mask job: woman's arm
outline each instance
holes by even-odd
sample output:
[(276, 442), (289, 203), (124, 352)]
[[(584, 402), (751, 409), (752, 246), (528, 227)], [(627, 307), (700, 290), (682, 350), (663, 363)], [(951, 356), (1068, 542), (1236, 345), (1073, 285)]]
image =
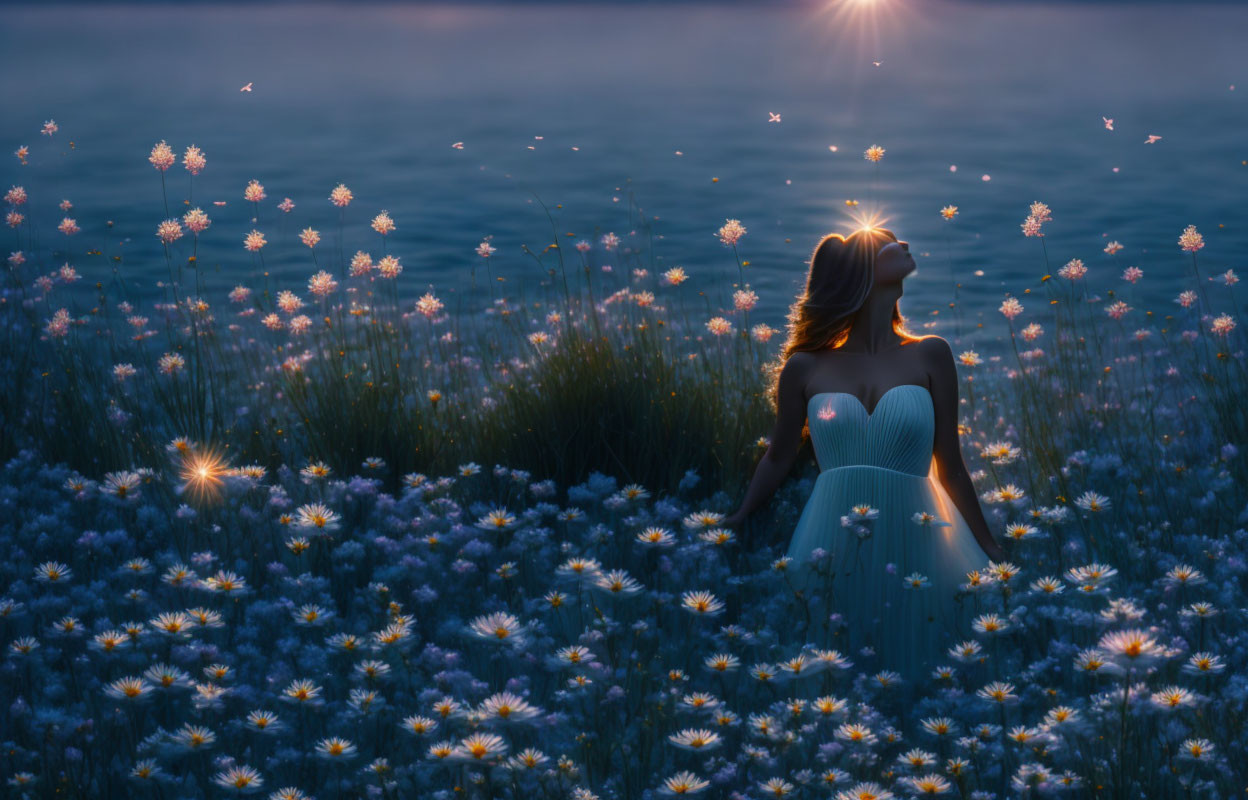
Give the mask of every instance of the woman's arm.
[(739, 524), (751, 513), (767, 502), (787, 476), (795, 461), (799, 450), (802, 429), (806, 421), (806, 404), (804, 393), (808, 370), (813, 360), (809, 353), (799, 351), (788, 358), (780, 371), (777, 388), (777, 420), (766, 451), (759, 463), (739, 509), (723, 522), (727, 527)]
[(920, 343), (928, 371), (935, 414), (934, 456), (937, 464), (940, 482), (966, 521), (985, 553), (995, 561), (1005, 560), (1005, 553), (992, 537), (961, 454), (958, 430), (958, 378), (952, 351), (947, 341), (937, 335), (925, 339)]

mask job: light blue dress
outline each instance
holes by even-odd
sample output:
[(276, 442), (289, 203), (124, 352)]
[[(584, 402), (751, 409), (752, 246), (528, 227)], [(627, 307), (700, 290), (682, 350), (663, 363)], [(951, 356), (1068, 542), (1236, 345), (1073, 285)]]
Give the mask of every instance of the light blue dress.
[[(788, 578), (809, 598), (815, 597), (806, 640), (838, 650), (864, 671), (893, 670), (913, 685), (926, 683), (936, 665), (957, 665), (946, 651), (971, 634), (969, 623), (974, 614), (974, 597), (960, 591), (969, 571), (986, 568), (989, 560), (948, 494), (932, 474), (935, 421), (931, 395), (926, 387), (906, 383), (886, 391), (870, 415), (854, 394), (822, 391), (808, 401), (808, 425), (820, 473), (796, 526), (787, 553), (792, 558)], [(878, 517), (860, 522), (866, 532), (842, 525), (856, 505), (878, 510)], [(932, 525), (924, 525), (913, 518), (922, 511), (937, 517)], [(812, 566), (809, 554), (819, 547), (830, 554)], [(907, 589), (907, 576), (924, 585)], [(863, 646), (871, 647), (876, 656), (861, 654)], [(824, 622), (837, 613), (841, 624)]]

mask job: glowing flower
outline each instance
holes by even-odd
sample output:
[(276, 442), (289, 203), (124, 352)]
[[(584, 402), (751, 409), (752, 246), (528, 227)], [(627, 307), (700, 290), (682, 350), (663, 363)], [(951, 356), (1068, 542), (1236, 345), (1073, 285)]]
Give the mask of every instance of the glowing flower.
[(322, 270), (310, 277), (308, 285), (309, 292), (315, 296), (322, 297), (326, 297), (338, 287), (338, 283), (329, 272)]
[(943, 218), (947, 220), (952, 220), (958, 213), (958, 206), (950, 205), (942, 208), (940, 212)]
[(1006, 441), (997, 441), (988, 444), (981, 448), (980, 454), (983, 458), (992, 460), (994, 464), (1003, 465), (1013, 462), (1020, 454), (1020, 449)]
[(503, 508), (495, 508), (476, 522), (477, 527), (485, 530), (498, 531), (507, 530), (514, 526), (516, 522), (516, 517)]
[(294, 680), (283, 691), (282, 700), (293, 703), (304, 705), (319, 705), (324, 702), (320, 697), (322, 689), (309, 680)]
[(130, 701), (138, 701), (144, 699), (153, 688), (140, 677), (132, 676), (119, 679), (107, 685), (104, 690), (106, 695), (115, 699)]
[(258, 251), (265, 246), (266, 242), (264, 235), (257, 230), (252, 229), (246, 236), (244, 242), (245, 249), (254, 252)]
[(848, 743), (866, 746), (874, 744), (878, 738), (868, 727), (859, 723), (844, 723), (838, 727), (834, 733), (834, 737)]
[(1087, 272), (1087, 268), (1080, 259), (1073, 259), (1058, 270), (1059, 276), (1069, 280), (1076, 280), (1085, 276)]
[(903, 589), (915, 590), (928, 588), (930, 585), (930, 580), (924, 575), (918, 572), (914, 572), (904, 577), (902, 585)]
[(1224, 314), (1213, 319), (1210, 325), (1210, 329), (1211, 333), (1222, 336), (1227, 336), (1236, 326), (1236, 321), (1228, 315)]
[(1188, 738), (1183, 741), (1179, 748), (1179, 759), (1200, 762), (1212, 760), (1212, 754), (1215, 748), (1213, 744), (1207, 740), (1202, 738)]
[(329, 199), (332, 204), (339, 207), (345, 207), (353, 200), (353, 194), (344, 184), (340, 183), (331, 191)]
[(1147, 631), (1140, 629), (1130, 629), (1125, 631), (1106, 633), (1098, 643), (1097, 648), (1121, 666), (1132, 666), (1146, 663), (1164, 656), (1166, 651)]
[(202, 584), (205, 589), (224, 594), (238, 594), (246, 591), (246, 582), (242, 577), (231, 571), (221, 570), (215, 574), (203, 580)]
[(391, 279), (395, 279), (402, 271), (402, 266), (397, 258), (388, 254), (380, 260), (376, 266), (378, 273), (382, 278)]
[(1120, 319), (1132, 308), (1124, 301), (1119, 300), (1111, 304), (1105, 308), (1106, 314), (1111, 318), (1116, 320)]
[(950, 791), (951, 785), (948, 780), (936, 773), (931, 773), (920, 776), (905, 777), (901, 780), (917, 795), (935, 795), (944, 794)]
[(723, 244), (733, 246), (735, 246), (740, 239), (747, 231), (738, 219), (728, 219), (722, 227), (718, 230), (717, 234)]
[(736, 291), (733, 296), (734, 304), (734, 308), (739, 311), (748, 311), (754, 308), (758, 300), (758, 295), (747, 287), (746, 289)]
[(765, 323), (761, 323), (751, 327), (751, 336), (755, 341), (766, 344), (778, 331)]
[(375, 231), (384, 236), (392, 232), (396, 229), (395, 223), (384, 209), (371, 221), (371, 226)]
[(659, 790), (660, 794), (666, 796), (690, 796), (700, 793), (710, 786), (709, 781), (700, 778), (694, 773), (686, 770), (678, 772), (664, 781), (663, 785)]
[(475, 733), (462, 740), (450, 756), (453, 760), (472, 762), (477, 762), (494, 760), (506, 755), (508, 747), (505, 741), (498, 734), (482, 733)]
[(1185, 665), (1181, 668), (1184, 673), (1196, 675), (1208, 675), (1217, 674), (1225, 670), (1226, 665), (1220, 656), (1209, 652), (1201, 651), (1191, 655)]
[(183, 160), (184, 167), (193, 175), (198, 175), (203, 170), (206, 165), (206, 160), (201, 149), (192, 144), (188, 146), (184, 153)]
[(1085, 491), (1074, 501), (1076, 506), (1082, 509), (1093, 512), (1099, 512), (1107, 510), (1111, 507), (1111, 502), (1108, 498), (1093, 491)]
[(1002, 304), (999, 309), (1002, 314), (1011, 320), (1023, 312), (1023, 306), (1016, 298), (1008, 297)]
[(877, 145), (871, 145), (864, 153), (864, 157), (865, 159), (874, 163), (878, 163), (886, 152), (884, 148)]
[(216, 740), (216, 734), (206, 727), (193, 725), (187, 723), (174, 734), (172, 739), (188, 751), (196, 751), (211, 746)]
[(673, 267), (663, 273), (664, 280), (670, 285), (678, 285), (686, 280), (688, 276), (682, 267)]
[(346, 760), (357, 754), (357, 747), (349, 740), (338, 737), (327, 737), (317, 742), (316, 749), (318, 757), (327, 760)]
[(149, 161), (154, 167), (160, 171), (165, 171), (176, 162), (176, 156), (165, 140), (162, 140), (154, 146), (149, 156)]
[(509, 721), (523, 721), (530, 720), (542, 714), (542, 710), (532, 705), (523, 698), (511, 692), (504, 691), (495, 694), (482, 701), (480, 711), (487, 719), (492, 718)]
[(1010, 624), (1008, 620), (994, 613), (987, 613), (976, 617), (972, 623), (972, 627), (976, 632), (992, 635), (996, 635), (1001, 634), (1010, 629)]
[(675, 746), (685, 750), (700, 751), (714, 749), (722, 743), (720, 736), (709, 729), (685, 729), (668, 736), (668, 740)]
[(479, 638), (497, 643), (522, 644), (525, 640), (524, 627), (514, 615), (504, 612), (494, 612), (490, 614), (476, 617), (469, 624), (469, 632)]
[(1019, 698), (1013, 693), (1015, 686), (1007, 682), (995, 681), (983, 687), (976, 692), (977, 696), (989, 701), (1002, 704), (1017, 702)]
[(160, 223), (156, 235), (166, 245), (175, 241), (183, 236), (183, 231), (179, 222), (173, 219), (169, 219)]
[(207, 214), (201, 209), (197, 207), (184, 214), (183, 222), (192, 233), (196, 235), (200, 234), (210, 226), (211, 221)]
[(860, 782), (846, 790), (839, 791), (835, 796), (835, 800), (892, 800), (895, 795), (877, 783), (871, 782)]
[(945, 521), (928, 511), (918, 511), (913, 514), (911, 518), (916, 523), (929, 528), (936, 527), (951, 527), (951, 523)]
[(1170, 569), (1162, 579), (1163, 584), (1173, 587), (1196, 586), (1206, 583), (1206, 579), (1200, 570), (1186, 564), (1178, 564)]
[(719, 600), (710, 592), (702, 591), (694, 592), (690, 591), (682, 594), (682, 607), (696, 616), (716, 616), (723, 612), (725, 607), (723, 602)]
[(1171, 685), (1151, 694), (1150, 701), (1153, 706), (1167, 711), (1196, 705), (1201, 698), (1186, 688)]
[(302, 528), (311, 528), (320, 531), (332, 531), (339, 528), (340, 522), (337, 514), (321, 503), (314, 503), (302, 506), (297, 510), (298, 520), (297, 525)]
[(773, 777), (765, 781), (761, 781), (758, 785), (760, 789), (765, 795), (769, 795), (773, 797), (780, 798), (790, 794), (795, 788), (793, 784), (779, 777)]
[(250, 202), (257, 203), (267, 197), (263, 187), (257, 180), (252, 179), (245, 188), (244, 193), (244, 199)]
[(429, 318), (433, 317), (444, 308), (444, 303), (431, 293), (426, 293), (417, 301), (416, 306), (417, 312)]
[(235, 793), (244, 794), (259, 791), (263, 784), (263, 779), (257, 770), (249, 766), (242, 765), (231, 767), (216, 774), (213, 778), (214, 783)]
[(350, 261), (350, 276), (357, 277), (368, 274), (374, 266), (370, 255), (363, 251), (357, 251)]
[(1204, 243), (1203, 238), (1194, 225), (1188, 225), (1184, 230), (1179, 239), (1178, 243), (1183, 251), (1194, 253), (1204, 247)]
[(593, 587), (609, 594), (621, 597), (629, 597), (639, 594), (644, 588), (624, 570), (613, 570), (608, 572), (598, 574), (592, 584)]

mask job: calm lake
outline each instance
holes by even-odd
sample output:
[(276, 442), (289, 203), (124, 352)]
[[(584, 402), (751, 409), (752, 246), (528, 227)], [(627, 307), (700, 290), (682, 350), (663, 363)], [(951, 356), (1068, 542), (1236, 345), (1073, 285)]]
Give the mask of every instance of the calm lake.
[[(146, 160), (156, 141), (202, 147), (209, 164), (193, 185), (193, 201), (213, 217), (199, 250), (210, 301), (238, 282), (259, 285), (258, 264), (241, 242), (252, 226), (269, 236), (264, 259), (278, 286), (303, 292), (314, 265), (296, 235), (308, 225), (321, 231), (325, 255), (334, 247), (339, 214), (326, 197), (340, 181), (356, 195), (346, 214), (345, 252), (382, 250), (367, 221), (385, 208), (398, 224), (386, 247), (403, 260), (402, 293), (466, 290), (472, 266), (485, 286), (476, 244), (491, 235), (494, 272), (535, 298), (544, 273), (521, 247), (539, 251), (555, 238), (537, 197), (553, 211), (561, 242), (593, 241), (596, 268), (620, 257), (597, 244), (608, 230), (629, 241), (629, 196), (654, 222), (656, 267), (684, 266), (700, 308), (724, 306), (737, 279), (737, 261), (713, 234), (730, 217), (749, 229), (738, 248), (763, 312), (752, 317), (781, 327), (815, 241), (825, 232), (852, 228), (847, 199), (881, 212), (919, 258), (902, 311), (923, 322), (950, 297), (950, 256), (969, 306), (995, 326), (1000, 298), (1038, 287), (1045, 268), (1039, 242), (1018, 229), (1034, 199), (1054, 209), (1045, 238), (1052, 270), (1074, 257), (1086, 261), (1094, 293), (1128, 286), (1118, 277), (1128, 264), (1144, 269), (1133, 304), (1168, 314), (1189, 258), (1175, 243), (1185, 225), (1203, 232), (1202, 274), (1244, 269), (1248, 201), (1247, 7), (927, 3), (880, 3), (873, 20), (819, 4), (761, 8), (708, 6), (302, 6), (296, 23), (288, 7), (74, 6), (8, 9), (0, 33), (0, 138), (8, 154), (28, 144), (29, 166), (9, 154), (0, 181), (28, 188), (31, 218), (50, 242), (65, 198), (83, 230), (66, 256), (92, 281), (107, 275), (86, 249), (125, 250), (124, 277), (137, 298), (156, 299), (167, 271), (155, 228), (164, 215), (159, 174)], [(167, 173), (171, 212), (184, 213), (189, 174), (179, 164)], [(256, 224), (241, 192), (253, 177), (267, 189)], [(887, 150), (877, 166), (862, 157), (873, 143)], [(51, 139), (39, 131), (50, 118), (61, 127)], [(1112, 258), (1102, 250), (1113, 239), (1126, 248)], [(951, 224), (938, 213), (947, 204), (960, 210)], [(297, 204), (288, 216), (275, 207), (286, 196)]]

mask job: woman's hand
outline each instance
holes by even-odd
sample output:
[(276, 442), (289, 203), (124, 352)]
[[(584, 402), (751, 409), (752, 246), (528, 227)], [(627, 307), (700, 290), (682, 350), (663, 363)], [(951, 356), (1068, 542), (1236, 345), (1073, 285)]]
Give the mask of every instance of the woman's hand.
[(746, 517), (735, 512), (725, 518), (718, 523), (718, 527), (733, 529), (739, 529), (744, 523)]

